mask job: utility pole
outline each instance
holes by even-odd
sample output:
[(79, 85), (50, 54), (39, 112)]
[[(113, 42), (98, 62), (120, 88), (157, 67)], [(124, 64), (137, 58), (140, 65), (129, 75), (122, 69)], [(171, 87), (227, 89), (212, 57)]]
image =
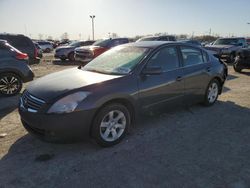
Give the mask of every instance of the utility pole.
[(94, 41), (94, 21), (95, 15), (90, 15), (90, 17), (92, 21), (92, 35)]

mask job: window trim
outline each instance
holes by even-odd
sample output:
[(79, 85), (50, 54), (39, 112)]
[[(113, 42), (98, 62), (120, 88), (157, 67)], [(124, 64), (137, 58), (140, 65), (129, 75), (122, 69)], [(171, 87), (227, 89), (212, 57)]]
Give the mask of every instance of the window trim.
[[(203, 58), (204, 58), (203, 55), (204, 54), (202, 49), (196, 47), (185, 45), (178, 45), (179, 50), (181, 58), (182, 66), (182, 68), (191, 67), (204, 64), (209, 63), (209, 61), (205, 62)], [(186, 47), (195, 49), (199, 51), (200, 51), (200, 54), (201, 52), (203, 62), (198, 64), (196, 64), (185, 66), (184, 64), (184, 60), (183, 55), (181, 49), (181, 47)]]

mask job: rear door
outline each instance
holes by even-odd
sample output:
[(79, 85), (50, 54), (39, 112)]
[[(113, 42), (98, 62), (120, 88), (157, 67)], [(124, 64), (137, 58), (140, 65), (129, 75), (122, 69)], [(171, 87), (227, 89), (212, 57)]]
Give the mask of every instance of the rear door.
[(187, 102), (193, 103), (194, 101), (198, 101), (202, 99), (204, 96), (206, 88), (211, 78), (210, 74), (211, 68), (211, 64), (205, 51), (204, 51), (199, 48), (181, 45), (180, 48), (181, 55), (182, 59), (183, 73), (183, 80), (184, 82)]
[(161, 67), (163, 73), (155, 75), (146, 75), (142, 73), (139, 79), (138, 86), (139, 84), (139, 96), (140, 104), (143, 110), (150, 109), (148, 108), (170, 104), (167, 107), (171, 108), (171, 106), (176, 104), (177, 101), (181, 103), (184, 92), (184, 84), (181, 79), (182, 75), (182, 69), (180, 68), (180, 64), (179, 60), (178, 53), (176, 46), (167, 46), (169, 47), (164, 47), (155, 52), (150, 58), (144, 68), (153, 67)]

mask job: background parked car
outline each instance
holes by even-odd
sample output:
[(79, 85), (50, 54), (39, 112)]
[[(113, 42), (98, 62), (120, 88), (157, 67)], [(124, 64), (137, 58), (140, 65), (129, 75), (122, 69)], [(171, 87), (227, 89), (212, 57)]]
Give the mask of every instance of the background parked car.
[(191, 44), (193, 44), (193, 45), (201, 47), (202, 46), (201, 42), (200, 42), (196, 40), (180, 40), (179, 42)]
[(73, 61), (75, 60), (74, 55), (74, 51), (77, 47), (86, 46), (92, 45), (95, 41), (89, 40), (91, 41), (81, 41), (73, 42), (68, 45), (66, 45), (60, 46), (55, 49), (55, 58), (59, 58), (59, 59), (63, 60), (70, 59), (68, 60)]
[(25, 53), (23, 53), (18, 50), (9, 44), (4, 40), (0, 40), (0, 95), (9, 96), (15, 95), (21, 91), (23, 82), (31, 81), (33, 79), (34, 75), (31, 69), (28, 64), (28, 55)]
[(19, 34), (7, 34), (3, 33), (5, 34), (0, 34), (0, 39), (8, 41), (8, 43), (14, 47), (22, 52), (28, 54), (29, 58), (29, 63), (31, 64), (38, 63), (40, 62), (40, 58), (37, 55), (38, 52), (34, 44), (31, 39), (23, 35)]
[(250, 49), (243, 49), (239, 50), (236, 54), (236, 56), (235, 63), (234, 61), (233, 67), (236, 72), (241, 72), (243, 68), (244, 69), (250, 69)]
[(206, 45), (205, 48), (211, 51), (214, 51), (214, 53), (218, 54), (221, 59), (225, 59), (228, 61), (226, 62), (232, 63), (235, 61), (236, 53), (239, 50), (248, 46), (245, 38), (236, 37), (234, 38), (220, 38), (215, 41), (212, 45)]
[(109, 39), (99, 40), (94, 43), (90, 46), (80, 47), (75, 49), (75, 60), (83, 62), (88, 62), (111, 48), (112, 48), (119, 45), (129, 43), (129, 39), (127, 38), (117, 38), (111, 39), (111, 38)]
[(37, 50), (37, 56), (40, 58), (44, 57), (43, 56), (43, 52), (41, 48), (38, 43), (34, 42), (34, 44)]
[(154, 36), (144, 37), (140, 39), (139, 39), (135, 42), (146, 41), (176, 41), (176, 37), (172, 35), (166, 35), (162, 36)]
[(250, 38), (247, 38), (246, 40), (247, 42), (248, 48), (250, 48)]
[(43, 51), (44, 52), (48, 53), (52, 51), (54, 48), (53, 49), (53, 44), (51, 42), (47, 41), (39, 41), (37, 42)]

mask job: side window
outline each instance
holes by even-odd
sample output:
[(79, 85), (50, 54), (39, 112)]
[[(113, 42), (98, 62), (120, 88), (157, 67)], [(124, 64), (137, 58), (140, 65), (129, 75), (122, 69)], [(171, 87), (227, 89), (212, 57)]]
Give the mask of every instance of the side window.
[(160, 66), (164, 72), (168, 71), (173, 70), (179, 67), (179, 63), (177, 51), (175, 47), (166, 47), (161, 49), (153, 55), (149, 61), (148, 66)]
[(209, 62), (209, 57), (207, 53), (208, 52), (202, 51), (203, 59), (205, 63)]
[(203, 58), (203, 57), (202, 53), (200, 49), (198, 49), (191, 47), (180, 47), (183, 59), (184, 66), (190, 66), (199, 64), (204, 63)]

